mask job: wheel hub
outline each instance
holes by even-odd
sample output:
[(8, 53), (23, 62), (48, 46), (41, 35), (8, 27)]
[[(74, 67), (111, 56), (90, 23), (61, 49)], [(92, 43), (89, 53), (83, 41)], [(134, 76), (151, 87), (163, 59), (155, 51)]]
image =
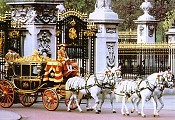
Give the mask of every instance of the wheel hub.
[(7, 90), (6, 92), (5, 90), (2, 95), (3, 96), (7, 96), (8, 94)]

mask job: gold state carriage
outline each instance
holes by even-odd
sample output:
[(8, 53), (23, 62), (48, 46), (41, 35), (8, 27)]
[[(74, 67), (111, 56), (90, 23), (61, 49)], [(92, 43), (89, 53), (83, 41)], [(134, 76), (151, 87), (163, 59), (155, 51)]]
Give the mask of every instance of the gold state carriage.
[[(5, 73), (6, 71), (5, 79), (1, 80), (0, 81), (0, 106), (4, 107), (5, 108), (11, 107), (13, 104), (16, 93), (19, 98), (20, 103), (24, 106), (27, 107), (31, 106), (36, 102), (37, 98), (42, 96), (42, 100), (44, 105), (47, 110), (56, 110), (59, 104), (59, 100), (61, 99), (65, 100), (65, 104), (67, 105), (69, 98), (71, 94), (69, 91), (65, 92), (65, 84), (66, 80), (70, 77), (72, 77), (77, 74), (71, 74), (79, 71), (78, 69), (74, 69), (70, 71), (66, 71), (63, 69), (64, 67), (62, 63), (56, 60), (54, 60), (50, 58), (42, 56), (39, 56), (36, 52), (31, 56), (29, 56), (23, 57), (14, 61), (10, 66), (7, 62), (5, 65)], [(77, 108), (76, 104), (73, 101), (71, 106), (72, 110)], [(12, 70), (9, 69), (14, 69)], [(10, 74), (8, 73), (11, 72)]]

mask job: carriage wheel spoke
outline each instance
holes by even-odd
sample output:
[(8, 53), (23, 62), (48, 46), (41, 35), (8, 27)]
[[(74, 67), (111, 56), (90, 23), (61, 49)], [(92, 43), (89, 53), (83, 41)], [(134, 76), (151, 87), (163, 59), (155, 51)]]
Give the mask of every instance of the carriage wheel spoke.
[(43, 99), (43, 103), (46, 109), (51, 110), (55, 110), (57, 108), (59, 103), (58, 104), (59, 101), (58, 96), (55, 90), (50, 89), (46, 89), (43, 94), (42, 99), (43, 97), (42, 101)]
[(0, 103), (2, 107), (7, 108), (12, 106), (14, 98), (14, 92), (13, 88), (10, 83), (9, 81), (5, 80), (1, 80), (0, 83)]
[(37, 98), (37, 93), (33, 93), (31, 94), (21, 94), (19, 95), (19, 99), (22, 105), (26, 107), (28, 107), (32, 106), (35, 102)]

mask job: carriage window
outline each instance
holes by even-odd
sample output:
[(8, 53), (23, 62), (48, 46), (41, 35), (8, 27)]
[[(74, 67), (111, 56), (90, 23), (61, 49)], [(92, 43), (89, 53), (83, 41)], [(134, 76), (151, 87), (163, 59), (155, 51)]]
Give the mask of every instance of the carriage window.
[(30, 76), (30, 65), (22, 65), (22, 76)]
[(15, 74), (19, 76), (20, 74), (21, 69), (20, 64), (15, 64)]
[(37, 69), (37, 65), (32, 65), (31, 67), (32, 71), (31, 69), (31, 75), (33, 76), (37, 76), (38, 72)]

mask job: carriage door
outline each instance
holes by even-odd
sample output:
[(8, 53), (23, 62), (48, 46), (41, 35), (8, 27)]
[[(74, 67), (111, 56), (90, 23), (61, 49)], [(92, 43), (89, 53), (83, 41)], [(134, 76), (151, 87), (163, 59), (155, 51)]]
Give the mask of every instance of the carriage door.
[(66, 50), (70, 59), (75, 59), (77, 62), (80, 68), (80, 72), (83, 77), (86, 73), (93, 73), (94, 71), (94, 46), (95, 34), (91, 35), (91, 36), (86, 34), (87, 30), (87, 20), (85, 15), (80, 13), (80, 12), (72, 10), (73, 11), (69, 10), (57, 16), (59, 17), (58, 19), (56, 32), (57, 36), (57, 50), (59, 49), (59, 45), (61, 44), (65, 44), (66, 46)]

